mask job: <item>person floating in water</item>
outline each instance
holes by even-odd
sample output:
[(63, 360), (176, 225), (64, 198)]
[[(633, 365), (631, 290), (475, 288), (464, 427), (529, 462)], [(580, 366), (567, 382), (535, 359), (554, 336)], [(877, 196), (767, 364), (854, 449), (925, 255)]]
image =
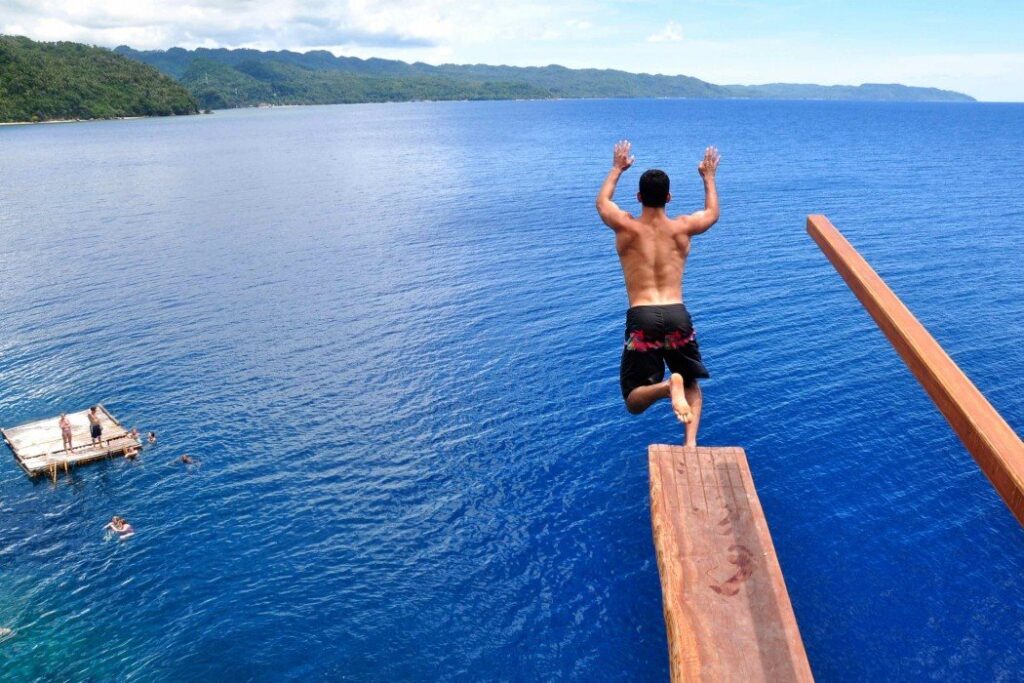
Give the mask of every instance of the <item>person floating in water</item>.
[[(720, 218), (715, 176), (721, 157), (715, 147), (708, 147), (697, 168), (705, 189), (705, 209), (670, 219), (664, 207), (671, 201), (669, 176), (661, 170), (649, 169), (640, 176), (637, 198), (643, 206), (640, 215), (635, 217), (617, 206), (612, 199), (620, 176), (634, 163), (630, 141), (623, 140), (614, 145), (612, 166), (597, 196), (596, 208), (604, 223), (613, 230), (630, 306), (626, 316), (625, 342), (620, 365), (620, 384), (626, 407), (632, 415), (642, 413), (659, 399), (670, 398), (675, 415), (685, 426), (687, 447), (695, 447), (702, 406), (702, 393), (697, 379), (710, 377), (701, 356), (691, 318), (683, 302), (683, 278), (692, 238), (710, 229)], [(670, 379), (664, 382), (665, 364), (670, 372)]]
[(115, 515), (104, 529), (119, 534), (123, 539), (134, 534), (134, 529), (125, 519), (119, 516)]
[(65, 451), (69, 451), (73, 449), (72, 440), (72, 427), (65, 413), (61, 413), (58, 423), (62, 436), (63, 448)]
[(157, 435), (153, 430), (148, 432), (147, 440), (150, 445), (157, 443)]
[(88, 414), (88, 418), (90, 423), (90, 432), (92, 443), (92, 445), (100, 445), (102, 440), (102, 427), (98, 410), (98, 406), (92, 406)]
[(124, 457), (133, 461), (138, 456), (141, 446), (139, 438), (139, 431), (137, 427), (133, 427), (126, 435), (130, 441), (129, 445), (125, 448)]
[(189, 454), (183, 454), (180, 458), (180, 462), (183, 464), (188, 465), (192, 464), (194, 461)]

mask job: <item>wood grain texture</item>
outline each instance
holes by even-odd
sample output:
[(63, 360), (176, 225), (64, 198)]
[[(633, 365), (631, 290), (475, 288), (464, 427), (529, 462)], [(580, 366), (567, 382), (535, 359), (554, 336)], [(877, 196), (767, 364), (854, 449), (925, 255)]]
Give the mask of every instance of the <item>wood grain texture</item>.
[(665, 445), (649, 446), (651, 521), (661, 581), (672, 681), (768, 681), (777, 682), (813, 680), (786, 587), (742, 448), (687, 448)]
[(1020, 523), (1024, 525), (1024, 444), (1019, 437), (896, 295), (825, 216), (813, 215), (807, 218), (807, 230), (889, 340), (954, 430)]

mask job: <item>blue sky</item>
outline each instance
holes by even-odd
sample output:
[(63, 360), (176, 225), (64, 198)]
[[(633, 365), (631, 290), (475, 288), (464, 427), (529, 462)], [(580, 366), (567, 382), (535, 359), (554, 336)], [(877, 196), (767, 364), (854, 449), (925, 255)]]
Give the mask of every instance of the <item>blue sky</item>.
[(917, 0), (863, 1), (657, 0), (545, 1), (445, 0), (108, 0), (100, 3), (77, 0), (0, 0), (0, 33), (15, 33), (45, 40), (77, 40), (112, 47), (122, 43), (144, 49), (199, 46), (254, 47), (262, 49), (327, 49), (338, 54), (387, 57), (410, 61), (536, 65), (558, 63), (573, 67), (618, 68), (633, 71), (691, 75), (718, 83), (813, 82), (824, 83), (898, 82), (959, 90), (985, 100), (1024, 101), (1024, 0), (987, 0), (957, 3)]

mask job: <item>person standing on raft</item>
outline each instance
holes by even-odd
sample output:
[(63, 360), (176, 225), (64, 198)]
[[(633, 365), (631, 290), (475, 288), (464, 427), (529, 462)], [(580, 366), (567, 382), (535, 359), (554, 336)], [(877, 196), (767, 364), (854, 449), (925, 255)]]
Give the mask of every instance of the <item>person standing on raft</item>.
[(99, 413), (98, 412), (98, 406), (92, 406), (89, 411), (88, 416), (90, 424), (90, 433), (92, 445), (102, 445), (102, 426)]
[[(698, 379), (711, 377), (702, 360), (691, 319), (683, 302), (683, 276), (693, 237), (708, 230), (720, 218), (715, 176), (721, 158), (714, 147), (708, 147), (697, 168), (705, 188), (705, 209), (670, 219), (664, 208), (671, 200), (669, 176), (661, 170), (649, 169), (640, 176), (637, 198), (643, 207), (637, 218), (618, 207), (612, 199), (619, 177), (634, 163), (630, 141), (623, 140), (614, 145), (612, 166), (597, 196), (596, 208), (604, 223), (613, 230), (630, 306), (626, 316), (625, 339), (620, 368), (620, 384), (626, 407), (631, 414), (640, 414), (660, 399), (670, 398), (675, 415), (685, 425), (686, 447), (695, 447), (702, 406), (702, 395)], [(669, 381), (664, 380), (666, 364), (670, 372)]]
[(58, 423), (62, 436), (63, 448), (65, 451), (69, 451), (73, 449), (72, 438), (72, 427), (65, 413), (61, 413)]

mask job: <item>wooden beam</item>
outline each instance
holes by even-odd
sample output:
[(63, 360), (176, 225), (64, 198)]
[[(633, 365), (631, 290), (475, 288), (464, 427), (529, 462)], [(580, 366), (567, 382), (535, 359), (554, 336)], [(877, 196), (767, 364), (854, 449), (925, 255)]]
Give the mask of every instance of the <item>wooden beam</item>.
[(807, 230), (889, 340), (962, 441), (1020, 523), (1024, 525), (1024, 444), (1019, 437), (896, 295), (824, 215), (810, 215), (807, 220)]
[(672, 681), (728, 681), (785, 683), (792, 681), (814, 681), (764, 516), (742, 448), (687, 448), (665, 445), (649, 446), (651, 517), (661, 583)]

